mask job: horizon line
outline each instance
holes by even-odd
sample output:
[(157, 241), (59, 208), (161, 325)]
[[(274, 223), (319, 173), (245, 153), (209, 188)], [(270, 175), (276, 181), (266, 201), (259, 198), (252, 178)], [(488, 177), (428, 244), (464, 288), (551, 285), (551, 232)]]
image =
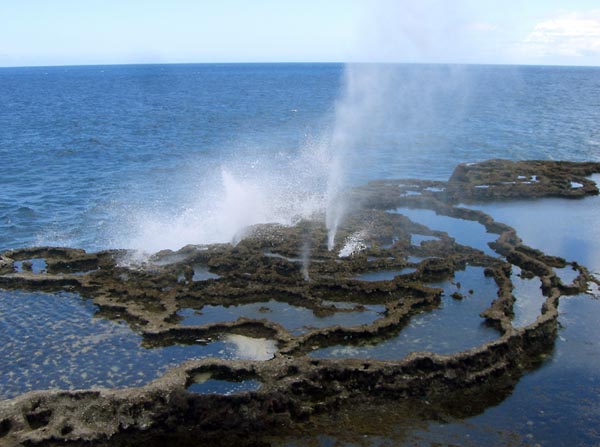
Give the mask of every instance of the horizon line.
[(425, 65), (466, 66), (531, 67), (599, 68), (600, 65), (579, 65), (557, 64), (513, 63), (493, 63), (471, 62), (429, 62), (407, 61), (400, 62), (382, 61), (224, 61), (220, 62), (141, 62), (107, 63), (54, 64), (44, 65), (0, 65), (0, 69), (37, 68), (55, 68), (100, 67), (137, 66), (183, 65)]

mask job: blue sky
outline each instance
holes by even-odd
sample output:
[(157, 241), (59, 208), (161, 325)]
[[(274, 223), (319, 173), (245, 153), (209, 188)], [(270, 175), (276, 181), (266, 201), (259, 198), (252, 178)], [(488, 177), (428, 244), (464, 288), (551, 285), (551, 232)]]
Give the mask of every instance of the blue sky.
[(0, 0), (0, 66), (194, 62), (315, 62), (338, 61), (425, 62), (586, 65), (600, 66), (600, 1), (596, 0), (330, 0), (170, 0)]

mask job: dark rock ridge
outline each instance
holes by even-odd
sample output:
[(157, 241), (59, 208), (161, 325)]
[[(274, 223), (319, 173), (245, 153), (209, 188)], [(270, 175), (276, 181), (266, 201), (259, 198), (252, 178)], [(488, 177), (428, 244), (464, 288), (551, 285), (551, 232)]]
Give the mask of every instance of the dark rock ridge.
[[(267, 433), (303, 426), (321, 414), (343, 408), (349, 401), (367, 406), (405, 403), (414, 409), (426, 403), (433, 417), (473, 415), (507, 395), (522, 375), (535, 366), (552, 350), (557, 331), (559, 296), (584, 292), (589, 281), (598, 282), (583, 265), (571, 264), (580, 274), (572, 284), (564, 285), (553, 269), (568, 266), (568, 262), (523, 245), (515, 230), (484, 213), (456, 206), (460, 202), (556, 197), (578, 198), (598, 193), (597, 186), (586, 177), (600, 171), (599, 163), (489, 160), (481, 163), (459, 165), (448, 182), (409, 180), (376, 181), (351, 191), (355, 207), (338, 234), (335, 251), (326, 250), (327, 233), (321, 221), (304, 221), (293, 227), (263, 224), (249, 229), (248, 236), (236, 245), (187, 246), (178, 251), (161, 251), (140, 264), (127, 262), (130, 252), (115, 249), (91, 254), (79, 249), (43, 247), (12, 250), (0, 254), (0, 288), (44, 291), (74, 291), (98, 304), (102, 318), (124, 319), (149, 345), (190, 344), (231, 333), (276, 340), (279, 351), (268, 361), (210, 359), (186, 361), (144, 387), (122, 389), (33, 391), (0, 403), (0, 445), (118, 445), (113, 442), (144, 442), (171, 432), (200, 441), (236, 439), (242, 444), (246, 434)], [(498, 339), (450, 356), (418, 351), (396, 360), (318, 359), (306, 355), (317, 348), (380, 342), (398, 334), (415, 313), (437, 308), (443, 291), (425, 284), (451, 278), (467, 265), (481, 266), (497, 285), (497, 293), (481, 316), (499, 331)], [(353, 303), (352, 311), (363, 311), (366, 305), (381, 304), (386, 310), (373, 322), (351, 327), (339, 326), (311, 329), (297, 335), (270, 319), (267, 311), (261, 319), (244, 318), (195, 326), (183, 326), (178, 311), (186, 307), (200, 311), (204, 306), (262, 302), (272, 299), (307, 308), (322, 316), (350, 310), (335, 303)], [(500, 256), (492, 257), (475, 248), (457, 244), (454, 239), (387, 210), (404, 206), (430, 209), (441, 215), (477, 222), (499, 237), (490, 245)], [(524, 274), (541, 278), (545, 302), (537, 319), (526, 327), (513, 327), (512, 264), (521, 268)], [(191, 393), (187, 388), (200, 377), (237, 382), (251, 379), (260, 382), (260, 389), (225, 395)], [(356, 275), (367, 272), (408, 268), (415, 270), (384, 281), (358, 281)], [(16, 267), (14, 263), (42, 257), (47, 264), (43, 273)], [(219, 277), (194, 281), (197, 265)], [(302, 246), (312, 247), (308, 265), (297, 258)], [(417, 245), (410, 242), (413, 235), (436, 236)]]

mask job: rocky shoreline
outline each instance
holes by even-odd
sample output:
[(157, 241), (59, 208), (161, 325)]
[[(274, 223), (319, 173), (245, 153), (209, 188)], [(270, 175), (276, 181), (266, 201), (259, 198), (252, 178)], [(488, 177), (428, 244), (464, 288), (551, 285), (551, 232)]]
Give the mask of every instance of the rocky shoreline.
[[(328, 252), (323, 219), (304, 221), (293, 227), (266, 225), (252, 227), (237, 245), (187, 246), (176, 252), (162, 251), (141, 262), (131, 262), (129, 251), (115, 250), (92, 253), (70, 248), (42, 247), (13, 250), (0, 254), (0, 288), (53, 292), (72, 291), (94, 302), (103, 318), (126, 321), (147, 346), (202, 343), (229, 333), (276, 341), (278, 350), (270, 360), (228, 360), (215, 358), (186, 361), (143, 387), (121, 389), (32, 391), (0, 403), (0, 445), (96, 445), (145, 442), (170, 432), (199, 441), (232, 439), (252, 443), (246, 435), (296, 429), (310, 423), (321, 414), (337, 411), (350, 403), (367, 406), (396, 402), (423, 407), (436, 416), (472, 416), (508, 394), (522, 375), (537, 365), (553, 348), (557, 332), (558, 303), (561, 296), (586, 292), (589, 282), (599, 282), (585, 267), (523, 245), (514, 229), (479, 211), (461, 207), (460, 203), (561, 197), (575, 199), (598, 194), (598, 186), (586, 177), (600, 172), (600, 163), (489, 160), (478, 164), (459, 164), (448, 182), (405, 179), (376, 181), (351, 191), (350, 201), (355, 205), (339, 232), (337, 248)], [(450, 279), (467, 265), (482, 267), (498, 288), (481, 317), (499, 331), (498, 339), (449, 356), (417, 351), (401, 359), (318, 359), (307, 355), (316, 349), (334, 345), (373, 344), (397, 334), (415, 314), (439, 307), (442, 290), (426, 284), (439, 279)], [(350, 310), (335, 303), (353, 302), (352, 312), (361, 312), (369, 304), (383, 305), (386, 310), (373, 322), (349, 327), (337, 325), (295, 333), (268, 318), (244, 318), (200, 325), (182, 325), (180, 309), (259, 302), (271, 299), (308, 308), (316, 315), (332, 315)], [(490, 256), (477, 248), (460, 245), (446, 233), (433, 230), (389, 210), (401, 207), (424, 208), (445, 216), (479, 223), (498, 238), (489, 245), (499, 256)], [(537, 320), (524, 327), (513, 327), (512, 266), (540, 279), (545, 301)], [(207, 378), (237, 383), (252, 379), (260, 383), (259, 389), (225, 395), (193, 393), (188, 387)], [(405, 269), (411, 271), (382, 281), (359, 281), (355, 277), (361, 273)], [(564, 284), (554, 270), (570, 265), (578, 273), (572, 284)], [(40, 273), (31, 268), (31, 259), (44, 259), (45, 269)], [(213, 275), (202, 281), (193, 280), (198, 268)], [(302, 247), (310, 247), (310, 257), (304, 260), (297, 258)], [(432, 238), (418, 244), (412, 243), (415, 234)]]

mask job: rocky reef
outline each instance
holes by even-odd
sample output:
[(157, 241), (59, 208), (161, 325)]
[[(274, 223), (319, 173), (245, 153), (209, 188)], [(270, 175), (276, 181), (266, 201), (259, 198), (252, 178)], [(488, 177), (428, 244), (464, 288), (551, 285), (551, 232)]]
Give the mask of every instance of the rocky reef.
[[(589, 283), (599, 281), (583, 266), (524, 245), (515, 230), (480, 211), (458, 206), (462, 203), (554, 197), (577, 198), (599, 194), (596, 184), (587, 177), (600, 171), (600, 163), (492, 160), (480, 163), (458, 165), (448, 182), (407, 179), (374, 181), (350, 192), (353, 206), (338, 234), (335, 250), (327, 250), (327, 232), (321, 219), (303, 221), (293, 227), (261, 225), (247, 229), (244, 239), (234, 245), (187, 246), (177, 251), (164, 251), (140, 260), (124, 249), (91, 253), (71, 248), (41, 247), (12, 250), (0, 254), (0, 287), (4, 289), (76, 293), (96, 304), (99, 318), (126, 322), (147, 347), (204, 344), (225, 336), (240, 336), (256, 343), (272, 342), (277, 349), (258, 360), (207, 358), (186, 360), (144, 386), (118, 389), (50, 390), (32, 391), (0, 402), (0, 445), (132, 445), (136, 442), (151, 445), (169, 434), (183, 446), (188, 438), (197, 442), (253, 444), (247, 434), (294, 430), (315, 422), (323, 414), (343, 411), (347, 407), (384, 408), (392, 402), (397, 413), (400, 406), (438, 418), (447, 415), (462, 417), (476, 414), (508, 395), (521, 376), (534, 367), (552, 350), (557, 333), (558, 304), (561, 296), (585, 292)], [(373, 345), (397, 336), (415, 315), (435, 310), (440, 304), (443, 290), (434, 284), (449, 280), (468, 266), (479, 266), (495, 283), (497, 292), (481, 315), (483, 323), (497, 330), (498, 338), (450, 355), (421, 351), (399, 358), (376, 360), (368, 358), (319, 358), (310, 354), (325, 347)], [(478, 248), (459, 244), (453, 237), (410, 220), (398, 208), (428, 209), (440, 215), (478, 224), (498, 237), (489, 245), (496, 257)], [(515, 297), (510, 274), (516, 265), (524, 276), (539, 277), (545, 301), (533, 323), (518, 328), (513, 323)], [(268, 304), (275, 302), (305, 308), (320, 318), (332, 317), (332, 325), (292, 327), (277, 321)], [(233, 320), (202, 322), (202, 313), (208, 306), (235, 306), (262, 302), (260, 318), (241, 316)], [(252, 382), (257, 386), (225, 394), (195, 392), (193, 386), (211, 380), (237, 384)], [(365, 316), (357, 325), (337, 324), (333, 317), (351, 313)], [(555, 270), (570, 266), (577, 274), (571, 283), (565, 285)], [(369, 272), (396, 272), (389, 278), (367, 281), (358, 278)], [(183, 309), (194, 309), (201, 325), (184, 322)], [(454, 299), (468, 299), (469, 284), (462, 284), (462, 292), (453, 294)], [(380, 309), (374, 319), (366, 317), (373, 305)], [(43, 260), (43, 266), (36, 269), (35, 260)]]

